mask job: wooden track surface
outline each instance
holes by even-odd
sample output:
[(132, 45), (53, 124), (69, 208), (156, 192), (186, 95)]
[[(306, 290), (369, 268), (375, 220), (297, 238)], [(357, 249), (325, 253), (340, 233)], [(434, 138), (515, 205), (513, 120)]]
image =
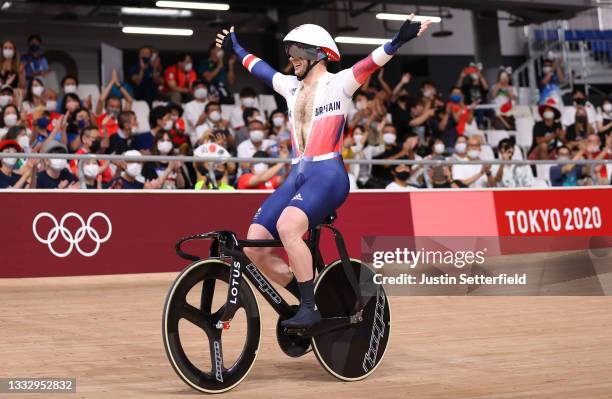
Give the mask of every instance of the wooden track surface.
[[(340, 382), (326, 373), (311, 353), (299, 359), (287, 358), (277, 346), (274, 329), (276, 316), (260, 297), (264, 325), (262, 345), (254, 368), (242, 384), (222, 397), (275, 398), (372, 398), (376, 397), (391, 398), (612, 398), (612, 299), (608, 297), (392, 297), (392, 336), (389, 350), (380, 368), (365, 381), (350, 383)], [(167, 291), (176, 273), (163, 274), (0, 280), (0, 377), (77, 377), (77, 395), (52, 394), (51, 398), (188, 398), (201, 396), (182, 382), (173, 371), (163, 349), (161, 330), (162, 305)], [(44, 397), (39, 394), (19, 394), (17, 398)]]

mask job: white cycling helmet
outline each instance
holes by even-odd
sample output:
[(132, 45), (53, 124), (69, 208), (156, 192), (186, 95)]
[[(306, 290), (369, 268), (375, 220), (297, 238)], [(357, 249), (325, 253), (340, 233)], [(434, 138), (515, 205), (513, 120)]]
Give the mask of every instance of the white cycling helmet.
[(341, 57), (337, 46), (331, 35), (322, 27), (314, 24), (304, 24), (295, 28), (288, 33), (283, 40), (285, 42), (294, 42), (313, 46), (321, 48), (325, 53), (330, 61), (339, 61)]

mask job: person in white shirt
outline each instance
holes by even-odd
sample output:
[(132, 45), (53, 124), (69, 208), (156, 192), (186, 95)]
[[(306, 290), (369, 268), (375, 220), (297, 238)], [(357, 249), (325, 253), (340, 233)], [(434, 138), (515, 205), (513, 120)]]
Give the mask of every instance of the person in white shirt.
[(207, 119), (207, 115), (204, 111), (207, 104), (208, 94), (207, 83), (203, 80), (196, 80), (193, 85), (193, 93), (194, 99), (185, 105), (184, 114), (184, 119), (186, 123), (186, 133), (191, 137), (192, 144), (197, 141), (196, 134), (196, 128), (204, 123)]
[[(508, 165), (499, 164), (497, 165), (493, 165), (491, 170), (497, 187), (532, 187), (535, 181), (531, 167), (528, 165), (516, 165), (518, 164)], [(498, 145), (498, 150), (499, 158), (503, 160), (512, 160), (514, 153), (514, 147), (511, 140), (507, 138), (501, 140)]]
[[(265, 138), (265, 132), (263, 123), (258, 120), (251, 120), (247, 126), (249, 133), (249, 139), (244, 141), (237, 146), (237, 157), (252, 157), (255, 152), (260, 150), (263, 151), (267, 151), (269, 147), (276, 143), (274, 142), (276, 141)], [(242, 162), (240, 166), (243, 171), (249, 168), (249, 162)]]
[[(491, 165), (483, 165), (476, 163), (470, 164), (454, 164), (451, 169), (452, 179), (460, 181), (464, 185), (470, 188), (494, 187), (494, 179), (491, 170)], [(456, 152), (455, 159), (462, 160), (476, 161), (480, 160), (480, 141), (476, 136), (472, 136), (465, 142), (463, 137), (458, 138), (456, 145)]]
[(243, 119), (243, 113), (246, 108), (258, 108), (257, 94), (255, 90), (249, 87), (244, 87), (246, 88), (241, 89), (239, 95), (240, 101), (239, 105), (234, 106), (230, 115), (230, 122), (232, 129), (237, 130), (246, 125)]
[(597, 131), (600, 135), (604, 135), (612, 133), (612, 100), (608, 99), (605, 99), (602, 104), (600, 111), (597, 115), (596, 120), (597, 127)]
[(402, 164), (398, 165), (393, 165), (392, 173), (394, 180), (386, 186), (386, 190), (395, 191), (409, 191), (418, 190), (418, 188), (412, 185), (408, 182), (411, 176), (411, 167), (406, 164)]

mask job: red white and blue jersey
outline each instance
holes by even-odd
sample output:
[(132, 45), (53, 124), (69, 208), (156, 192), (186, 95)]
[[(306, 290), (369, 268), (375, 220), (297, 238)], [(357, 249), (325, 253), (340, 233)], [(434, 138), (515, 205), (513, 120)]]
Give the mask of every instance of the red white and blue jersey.
[(350, 103), (355, 92), (367, 79), (371, 74), (390, 60), (399, 47), (394, 46), (389, 42), (377, 48), (373, 52), (350, 68), (341, 71), (335, 74), (328, 72), (318, 80), (314, 98), (311, 123), (306, 135), (306, 141), (302, 154), (299, 148), (296, 133), (293, 128), (295, 124), (294, 117), (294, 108), (299, 91), (304, 83), (298, 80), (296, 76), (285, 75), (275, 70), (262, 60), (252, 54), (248, 53), (238, 44), (234, 33), (232, 33), (235, 52), (241, 60), (244, 67), (261, 79), (286, 99), (288, 108), (289, 128), (292, 134), (292, 145), (294, 161), (327, 159), (341, 151), (342, 141), (342, 136)]

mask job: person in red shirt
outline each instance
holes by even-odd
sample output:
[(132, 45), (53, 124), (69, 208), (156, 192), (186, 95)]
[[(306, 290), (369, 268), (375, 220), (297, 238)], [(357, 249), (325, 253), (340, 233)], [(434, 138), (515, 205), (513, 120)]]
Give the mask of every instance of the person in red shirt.
[[(273, 190), (280, 186), (284, 180), (285, 176), (278, 175), (285, 165), (284, 163), (280, 162), (271, 166), (267, 163), (261, 162), (256, 163), (252, 163), (250, 167), (250, 172), (242, 174), (238, 180), (237, 187), (239, 189), (264, 189)], [(258, 151), (252, 156), (255, 158), (269, 158), (268, 153), (264, 151)], [(281, 149), (280, 156), (284, 158), (288, 158), (288, 153), (286, 149)]]
[[(592, 133), (586, 137), (585, 154), (586, 159), (593, 160), (610, 159), (612, 152), (612, 135), (608, 135), (603, 151), (601, 148), (601, 141), (599, 135)], [(589, 173), (593, 181), (593, 185), (606, 185), (610, 184), (610, 177), (606, 165), (602, 164), (603, 165), (589, 165), (585, 168), (588, 175)]]
[[(117, 118), (122, 111), (127, 111), (131, 110), (133, 99), (127, 91), (122, 85), (115, 70), (112, 71), (111, 79), (103, 90), (96, 105), (97, 125), (105, 138), (109, 138), (118, 132), (119, 128)], [(111, 93), (112, 88), (117, 86), (125, 102), (125, 106), (122, 106), (121, 98)]]
[(192, 100), (192, 87), (193, 83), (197, 78), (196, 72), (193, 69), (193, 63), (192, 58), (189, 54), (181, 53), (176, 64), (169, 66), (164, 73), (164, 92), (171, 101), (175, 103), (184, 103)]
[[(101, 146), (101, 137), (98, 128), (94, 126), (88, 126), (81, 132), (80, 137), (81, 146), (76, 152), (76, 154), (103, 153)], [(103, 182), (107, 183), (111, 181), (113, 177), (113, 174), (109, 166), (111, 161), (105, 160), (107, 161), (98, 160), (99, 168), (99, 173)], [(70, 171), (76, 176), (78, 176), (78, 160), (74, 159), (69, 162)]]

